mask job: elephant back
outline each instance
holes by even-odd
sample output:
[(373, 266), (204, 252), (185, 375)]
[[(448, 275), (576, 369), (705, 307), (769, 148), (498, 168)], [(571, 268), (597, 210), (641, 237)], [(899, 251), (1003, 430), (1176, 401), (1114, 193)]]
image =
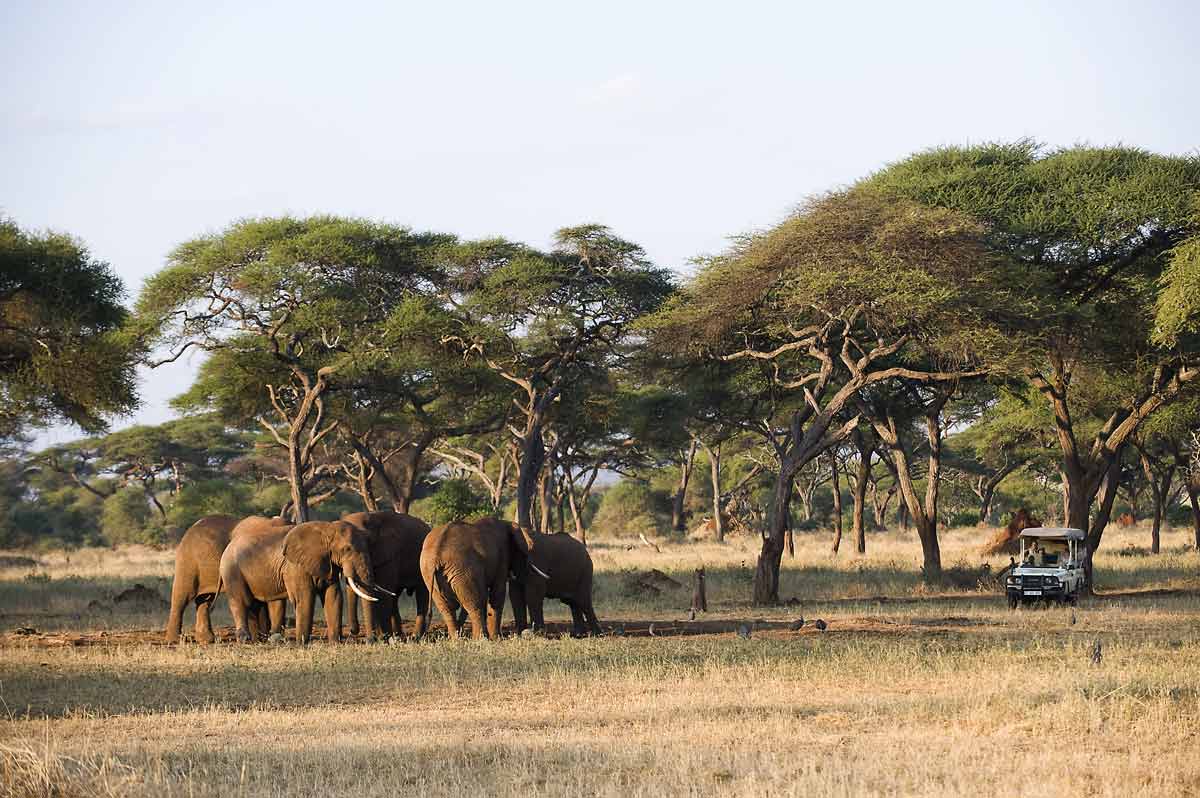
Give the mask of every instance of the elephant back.
[(356, 512), (343, 516), (343, 520), (364, 530), (367, 534), (369, 551), (373, 566), (378, 567), (399, 563), (416, 572), (424, 543), (431, 530), (430, 525), (415, 516), (391, 511)]
[(219, 580), (219, 564), (221, 556), (229, 542), (232, 529), (237, 525), (237, 519), (227, 515), (209, 515), (198, 520), (184, 533), (176, 549), (175, 558), (175, 580), (181, 584), (187, 583), (187, 588), (191, 594), (216, 593)]
[(290, 529), (293, 524), (278, 517), (269, 518), (264, 516), (249, 516), (239, 521), (230, 533), (230, 540), (241, 538), (252, 538), (262, 536), (269, 536), (283, 530)]

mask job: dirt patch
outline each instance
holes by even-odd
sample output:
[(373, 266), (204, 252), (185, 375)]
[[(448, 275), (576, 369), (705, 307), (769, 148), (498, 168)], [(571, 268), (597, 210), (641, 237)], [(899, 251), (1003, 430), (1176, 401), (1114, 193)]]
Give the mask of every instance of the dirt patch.
[(625, 597), (632, 598), (644, 596), (657, 596), (667, 591), (682, 589), (684, 585), (658, 569), (652, 569), (648, 571), (630, 573), (622, 579), (622, 593)]
[(138, 583), (116, 595), (113, 599), (114, 605), (120, 605), (123, 609), (140, 610), (157, 610), (169, 608), (169, 603), (156, 591)]
[[(821, 626), (811, 619), (799, 627), (796, 620), (737, 619), (616, 619), (602, 623), (603, 635), (607, 637), (654, 638), (681, 637), (722, 637), (730, 640), (745, 639), (795, 640), (801, 637), (844, 636), (912, 635), (934, 637), (966, 633), (974, 627), (974, 633), (999, 630), (996, 625), (959, 616), (942, 618), (891, 619), (876, 617), (826, 618)], [(0, 634), (0, 647), (48, 648), (109, 647), (136, 645), (167, 646), (161, 629), (152, 629), (74, 633), (68, 632), (42, 633), (27, 627)], [(573, 628), (569, 622), (549, 622), (543, 636), (552, 639), (569, 637)], [(214, 628), (217, 644), (238, 645), (233, 627)], [(445, 639), (445, 626), (436, 623), (430, 627), (426, 640), (436, 642)], [(313, 645), (325, 645), (323, 627), (314, 627)], [(363, 645), (367, 642), (363, 637), (355, 638), (346, 634), (342, 645)], [(501, 630), (504, 638), (516, 637), (515, 629), (510, 623)], [(287, 641), (294, 643), (294, 630), (288, 629), (285, 636)]]

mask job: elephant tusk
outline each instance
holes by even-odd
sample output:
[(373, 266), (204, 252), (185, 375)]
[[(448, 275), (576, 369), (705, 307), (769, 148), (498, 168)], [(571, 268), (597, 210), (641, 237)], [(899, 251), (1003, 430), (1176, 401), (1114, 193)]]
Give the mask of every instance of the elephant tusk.
[(534, 563), (530, 562), (529, 565), (533, 570), (544, 578), (550, 579), (549, 575), (536, 566)]
[(393, 597), (397, 597), (397, 594), (386, 589), (376, 584), (372, 588), (387, 595)]
[(367, 594), (361, 589), (357, 585), (351, 577), (347, 575), (347, 581), (350, 588), (359, 596), (364, 600), (373, 602), (378, 601), (378, 599)]

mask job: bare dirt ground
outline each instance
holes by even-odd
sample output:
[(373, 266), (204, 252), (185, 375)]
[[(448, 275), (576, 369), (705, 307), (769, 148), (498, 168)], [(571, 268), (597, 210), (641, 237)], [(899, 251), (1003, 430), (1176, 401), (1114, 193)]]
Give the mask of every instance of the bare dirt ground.
[[(1019, 782), (1021, 795), (1200, 795), (1200, 556), (1186, 549), (1186, 530), (1171, 531), (1164, 555), (1150, 556), (1140, 546), (1145, 530), (1111, 531), (1097, 565), (1101, 594), (1077, 606), (1011, 610), (982, 575), (977, 548), (989, 532), (959, 529), (942, 542), (953, 579), (937, 588), (921, 584), (916, 540), (878, 534), (867, 557), (830, 557), (824, 535), (801, 539), (796, 559), (784, 561), (781, 608), (752, 608), (747, 600), (756, 542), (663, 544), (660, 552), (604, 540), (593, 545), (603, 638), (569, 639), (569, 613), (552, 601), (547, 636), (486, 642), (446, 639), (439, 624), (421, 643), (233, 644), (222, 599), (214, 613), (222, 643), (163, 645), (161, 634), (170, 570), (170, 554), (140, 549), (4, 554), (35, 560), (0, 569), (0, 795), (390, 795), (409, 790), (425, 795), (1006, 795)], [(706, 566), (710, 612), (689, 621), (692, 569)]]

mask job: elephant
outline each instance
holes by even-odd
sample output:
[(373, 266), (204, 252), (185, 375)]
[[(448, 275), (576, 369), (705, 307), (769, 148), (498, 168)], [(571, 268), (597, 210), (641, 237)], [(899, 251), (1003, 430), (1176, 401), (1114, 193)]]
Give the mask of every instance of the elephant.
[(426, 538), (421, 551), (420, 566), (422, 577), (433, 601), (445, 621), (451, 637), (458, 636), (460, 627), (456, 614), (460, 606), (465, 609), (472, 625), (473, 638), (498, 639), (500, 630), (507, 584), (511, 568), (521, 569), (533, 550), (534, 542), (528, 531), (512, 523), (490, 517), (467, 522), (459, 520), (434, 529)]
[(231, 532), (238, 523), (236, 518), (226, 515), (208, 515), (199, 519), (185, 532), (176, 548), (170, 610), (164, 637), (168, 643), (177, 643), (181, 636), (184, 610), (188, 604), (194, 601), (196, 606), (195, 637), (198, 642), (211, 643), (215, 640), (211, 625), (210, 612), (219, 589), (219, 566), (221, 555), (229, 542)]
[(252, 639), (247, 629), (247, 613), (258, 602), (270, 602), (271, 632), (282, 634), (284, 598), (290, 599), (296, 608), (296, 640), (305, 645), (311, 638), (315, 600), (318, 594), (322, 596), (329, 643), (341, 639), (342, 596), (339, 575), (345, 573), (349, 587), (368, 601), (377, 602), (376, 589), (367, 545), (367, 532), (345, 521), (310, 521), (291, 527), (266, 530), (254, 535), (234, 536), (221, 558), (220, 570), (222, 585), (227, 593), (239, 640), (247, 643)]
[[(420, 519), (406, 514), (389, 511), (349, 513), (343, 520), (367, 531), (368, 548), (376, 585), (391, 593), (407, 590), (414, 594), (416, 603), (414, 637), (421, 639), (427, 626), (429, 610), (429, 593), (421, 576), (420, 559), (422, 545), (431, 527)], [(377, 630), (384, 635), (403, 637), (397, 595), (384, 595), (379, 602), (367, 606), (365, 616), (367, 638), (372, 638)], [(355, 636), (359, 633), (358, 612), (358, 595), (352, 591), (347, 597), (350, 634)]]
[[(274, 528), (288, 523), (279, 518), (250, 517), (240, 521), (228, 515), (210, 515), (200, 519), (185, 532), (176, 550), (171, 606), (165, 637), (168, 643), (177, 642), (181, 636), (183, 611), (189, 602), (196, 601), (195, 637), (198, 642), (209, 643), (216, 641), (211, 625), (211, 609), (220, 590), (219, 564), (222, 553), (234, 535), (255, 534), (264, 529)], [(253, 634), (265, 633), (268, 626), (267, 610), (265, 606), (250, 618)]]
[[(586, 635), (599, 636), (601, 632), (592, 604), (593, 565), (586, 546), (567, 533), (543, 534), (532, 533), (536, 555), (529, 558), (524, 568), (514, 568), (509, 582), (510, 596), (517, 633), (523, 632), (527, 625), (527, 609), (534, 633), (544, 631), (543, 602), (545, 598), (557, 598), (570, 608), (573, 621), (572, 635), (579, 638)], [(553, 577), (546, 577), (545, 572), (552, 573)]]

